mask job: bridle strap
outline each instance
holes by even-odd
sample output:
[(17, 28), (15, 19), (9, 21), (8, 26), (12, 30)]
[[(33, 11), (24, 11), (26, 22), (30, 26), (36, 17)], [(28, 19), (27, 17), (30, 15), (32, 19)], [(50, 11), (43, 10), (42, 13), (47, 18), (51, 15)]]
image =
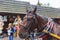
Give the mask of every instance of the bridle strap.
[[(44, 31), (41, 32), (36, 35), (40, 35), (38, 36), (41, 37), (46, 34)], [(49, 26), (47, 25), (44, 30), (49, 30), (50, 28), (51, 27), (47, 27)]]
[[(35, 17), (38, 15), (36, 14), (33, 15), (33, 21), (32, 19), (27, 29), (29, 32), (29, 30), (31, 27), (34, 22), (35, 24), (35, 19), (36, 21)], [(27, 14), (27, 16), (28, 16), (28, 15)]]
[(33, 23), (33, 19), (29, 25), (27, 31), (28, 29), (28, 32), (31, 27)]
[[(48, 19), (48, 21), (47, 26), (42, 30), (49, 30), (47, 31), (52, 32), (53, 25), (51, 22), (53, 21)], [(47, 34), (43, 31), (35, 35), (39, 35), (37, 36), (43, 38), (47, 35), (44, 34)], [(52, 25), (50, 25), (51, 23)], [(51, 26), (52, 26), (52, 27), (51, 28)]]

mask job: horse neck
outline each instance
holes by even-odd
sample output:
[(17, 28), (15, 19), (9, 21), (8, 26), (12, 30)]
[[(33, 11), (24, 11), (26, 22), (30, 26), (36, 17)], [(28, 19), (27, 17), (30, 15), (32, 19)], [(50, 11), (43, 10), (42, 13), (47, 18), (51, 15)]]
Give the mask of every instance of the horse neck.
[(48, 18), (44, 17), (40, 15), (40, 17), (38, 14), (37, 19), (38, 23), (38, 27), (40, 30), (44, 28), (45, 28), (46, 25), (48, 21)]

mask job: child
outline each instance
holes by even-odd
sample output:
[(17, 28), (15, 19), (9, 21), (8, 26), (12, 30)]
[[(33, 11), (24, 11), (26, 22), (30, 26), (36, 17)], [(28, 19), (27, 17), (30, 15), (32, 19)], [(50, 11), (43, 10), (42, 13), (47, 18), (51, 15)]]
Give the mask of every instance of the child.
[(13, 40), (13, 36), (14, 30), (12, 26), (12, 23), (9, 23), (8, 28), (8, 34), (9, 40)]

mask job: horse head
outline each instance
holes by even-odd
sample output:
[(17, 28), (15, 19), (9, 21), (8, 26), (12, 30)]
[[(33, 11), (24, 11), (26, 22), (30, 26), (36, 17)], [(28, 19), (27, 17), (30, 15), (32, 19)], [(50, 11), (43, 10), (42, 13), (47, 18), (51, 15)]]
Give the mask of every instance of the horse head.
[(42, 16), (40, 16), (36, 14), (37, 6), (32, 10), (30, 11), (27, 10), (27, 14), (25, 15), (23, 19), (23, 23), (20, 27), (19, 36), (23, 38), (24, 38), (29, 35), (29, 34), (32, 30), (33, 32), (35, 28), (38, 28), (38, 32), (42, 30), (44, 27), (45, 26), (47, 25), (45, 25), (48, 21), (48, 19)]

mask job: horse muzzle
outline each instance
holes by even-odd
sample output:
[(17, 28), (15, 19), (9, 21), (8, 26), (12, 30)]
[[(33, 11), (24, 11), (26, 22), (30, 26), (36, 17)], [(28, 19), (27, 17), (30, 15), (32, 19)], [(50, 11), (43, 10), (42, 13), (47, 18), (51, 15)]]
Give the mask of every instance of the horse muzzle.
[(19, 33), (19, 37), (23, 39), (27, 38), (29, 34), (26, 32), (22, 33)]

